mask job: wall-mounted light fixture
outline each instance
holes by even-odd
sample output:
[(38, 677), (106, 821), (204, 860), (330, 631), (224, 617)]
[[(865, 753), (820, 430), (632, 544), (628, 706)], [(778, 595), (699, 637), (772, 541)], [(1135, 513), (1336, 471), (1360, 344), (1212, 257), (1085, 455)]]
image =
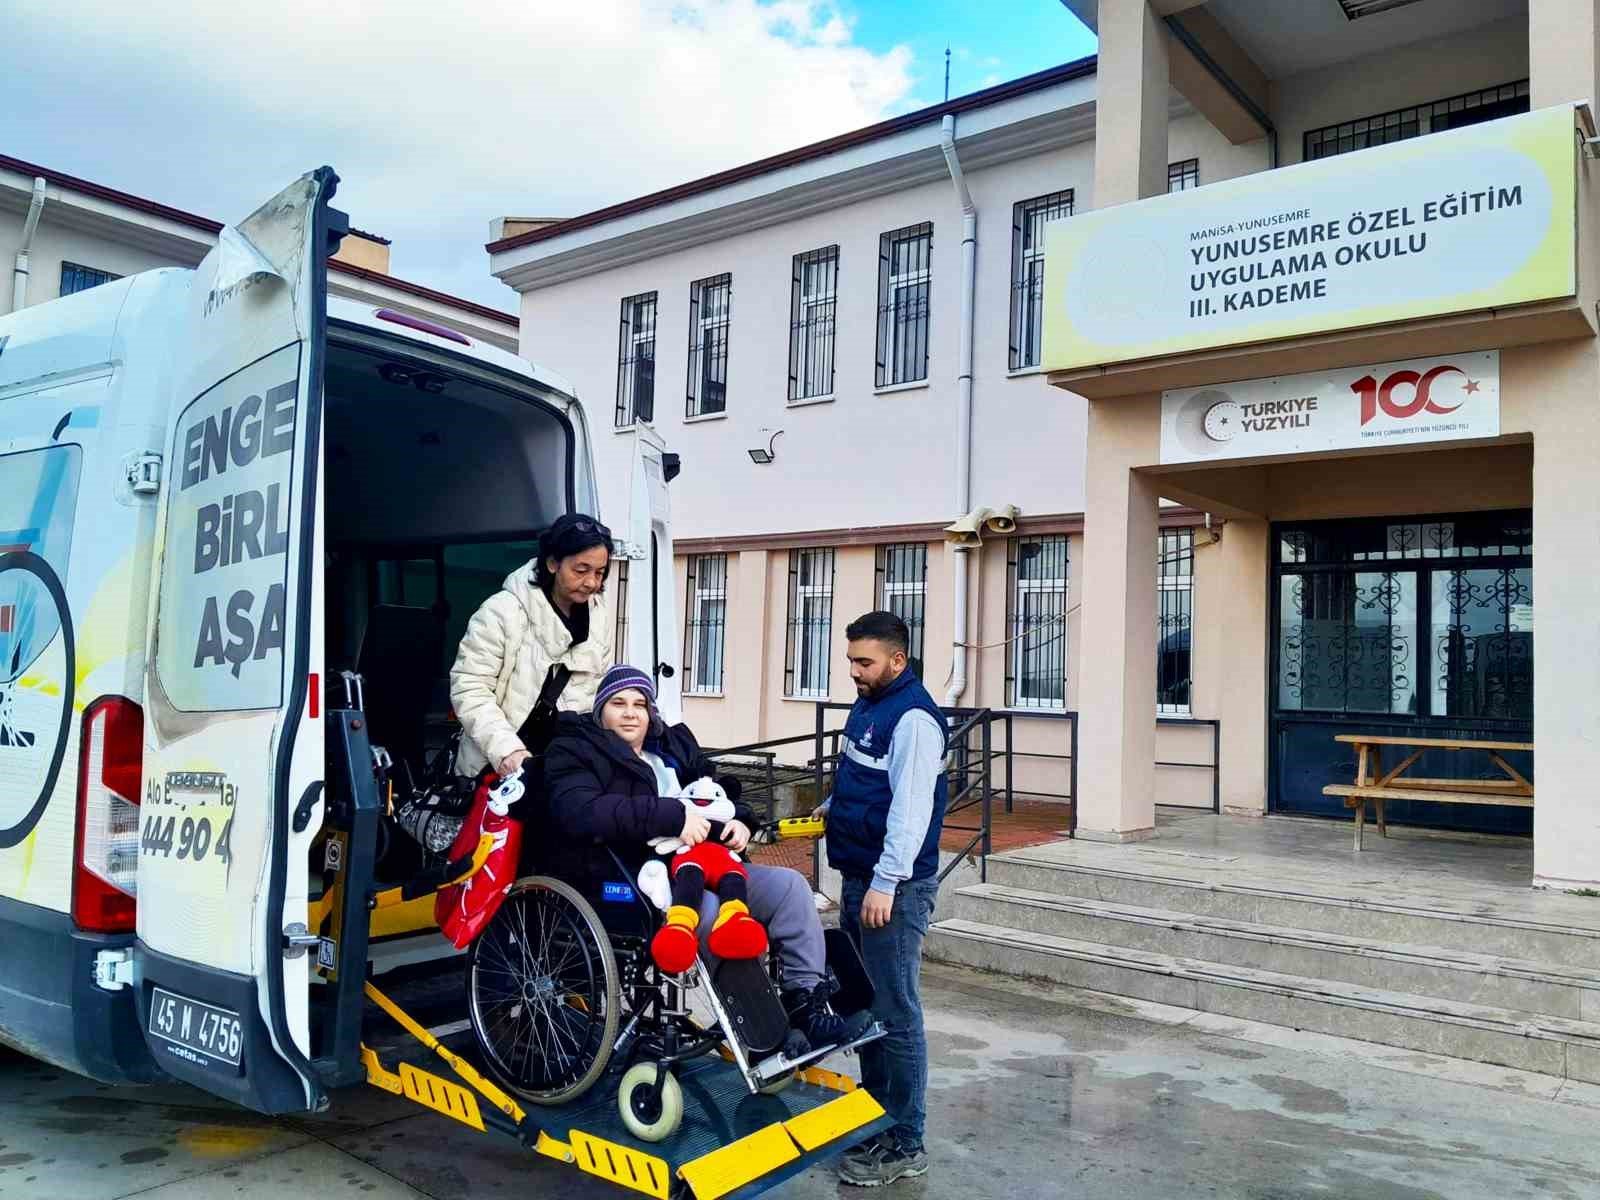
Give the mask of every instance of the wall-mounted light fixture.
[[(752, 461), (758, 465), (768, 465), (774, 461), (775, 455), (774, 449), (776, 440), (784, 431), (780, 429), (771, 432), (771, 436), (766, 447), (759, 447), (752, 448), (747, 451)], [(764, 427), (758, 432), (769, 432), (768, 428)]]

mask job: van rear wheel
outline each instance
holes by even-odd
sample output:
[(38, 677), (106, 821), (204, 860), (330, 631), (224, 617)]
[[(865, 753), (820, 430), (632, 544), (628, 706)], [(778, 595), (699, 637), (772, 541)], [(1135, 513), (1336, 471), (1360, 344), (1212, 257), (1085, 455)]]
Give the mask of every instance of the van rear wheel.
[(620, 1007), (618, 973), (613, 945), (591, 906), (569, 885), (549, 877), (528, 877), (513, 885), (492, 921), (469, 947), (466, 970), (469, 1020), (493, 1075), (519, 1096), (535, 1104), (557, 1105), (583, 1095), (607, 1069), (616, 1035)]

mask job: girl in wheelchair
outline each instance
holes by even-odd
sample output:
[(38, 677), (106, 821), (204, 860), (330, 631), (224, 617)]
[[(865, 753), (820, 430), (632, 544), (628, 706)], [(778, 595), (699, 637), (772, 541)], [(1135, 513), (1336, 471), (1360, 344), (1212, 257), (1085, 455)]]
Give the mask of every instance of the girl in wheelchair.
[[(665, 727), (656, 709), (653, 679), (634, 667), (616, 666), (601, 681), (591, 715), (563, 714), (545, 758), (549, 860), (561, 864), (561, 875), (584, 891), (598, 890), (616, 878), (615, 853), (635, 880), (652, 855), (650, 839), (674, 838), (690, 848), (705, 842), (713, 826), (679, 795), (694, 781), (715, 777), (714, 768), (686, 726)], [(844, 1043), (861, 1036), (872, 1023), (868, 1011), (842, 1016), (831, 1011), (824, 935), (808, 882), (794, 869), (747, 864), (742, 865), (743, 887), (705, 892), (698, 913), (673, 906), (664, 927), (667, 933), (696, 934), (708, 955), (720, 947), (729, 957), (765, 950), (765, 939), (756, 935), (762, 926), (776, 948), (781, 968), (784, 1005), (794, 1028), (814, 1047)], [(752, 810), (739, 802), (740, 782), (734, 777), (715, 778), (735, 804), (735, 817), (722, 826), (721, 842), (736, 853), (744, 851), (752, 835)], [(745, 922), (760, 923), (758, 928), (740, 929)]]

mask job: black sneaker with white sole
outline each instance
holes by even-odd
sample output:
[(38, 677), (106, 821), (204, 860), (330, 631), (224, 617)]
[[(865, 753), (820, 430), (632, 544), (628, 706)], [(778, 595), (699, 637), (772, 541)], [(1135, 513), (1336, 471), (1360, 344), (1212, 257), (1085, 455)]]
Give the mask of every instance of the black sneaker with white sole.
[(925, 1149), (905, 1150), (887, 1141), (866, 1144), (870, 1149), (859, 1155), (848, 1154), (841, 1160), (838, 1170), (839, 1179), (847, 1185), (868, 1188), (890, 1185), (902, 1179), (917, 1178), (927, 1173), (930, 1162)]

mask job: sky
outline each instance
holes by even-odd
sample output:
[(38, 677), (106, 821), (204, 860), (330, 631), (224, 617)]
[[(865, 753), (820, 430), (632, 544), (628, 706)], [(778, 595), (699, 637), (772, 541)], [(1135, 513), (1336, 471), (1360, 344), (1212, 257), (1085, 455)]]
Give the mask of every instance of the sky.
[(514, 312), (516, 295), (489, 275), (484, 245), (494, 216), (571, 216), (856, 128), (943, 99), (944, 47), (951, 48), (951, 95), (959, 95), (1093, 53), (1094, 37), (1056, 0), (458, 0), (284, 0), (234, 9), (215, 0), (5, 0), (9, 64), (0, 74), (0, 153), (222, 221), (237, 221), (301, 173), (326, 162), (342, 176), (337, 199), (355, 226), (392, 239), (392, 274)]

